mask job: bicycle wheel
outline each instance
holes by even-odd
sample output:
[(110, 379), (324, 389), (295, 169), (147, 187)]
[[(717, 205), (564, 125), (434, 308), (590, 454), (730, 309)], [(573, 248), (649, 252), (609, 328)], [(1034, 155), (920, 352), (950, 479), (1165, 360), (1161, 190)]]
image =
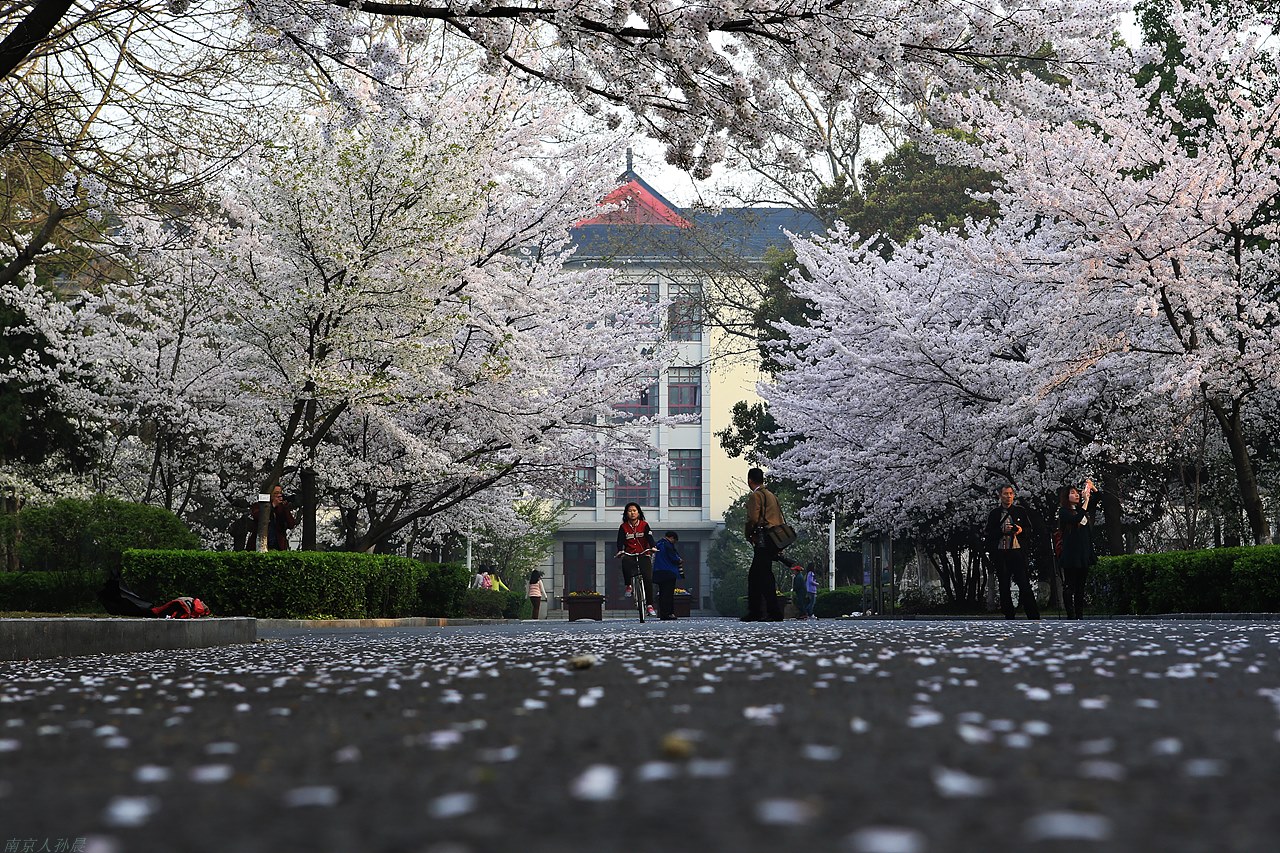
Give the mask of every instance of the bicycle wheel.
[(641, 623), (645, 622), (647, 607), (644, 578), (641, 572), (637, 571), (637, 573), (633, 578), (633, 593), (637, 606), (639, 617)]

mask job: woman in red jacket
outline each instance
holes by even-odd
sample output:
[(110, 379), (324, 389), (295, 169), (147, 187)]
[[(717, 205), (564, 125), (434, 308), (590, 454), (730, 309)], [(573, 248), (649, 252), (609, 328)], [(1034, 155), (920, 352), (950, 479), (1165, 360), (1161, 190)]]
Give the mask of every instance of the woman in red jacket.
[[(649, 526), (645, 520), (643, 512), (638, 504), (631, 502), (626, 504), (617, 538), (617, 555), (620, 559), (627, 592), (631, 592), (632, 578), (639, 573), (644, 584), (645, 602), (653, 602), (652, 567), (652, 554), (656, 547), (656, 543)], [(657, 615), (651, 603), (648, 606), (648, 615)]]

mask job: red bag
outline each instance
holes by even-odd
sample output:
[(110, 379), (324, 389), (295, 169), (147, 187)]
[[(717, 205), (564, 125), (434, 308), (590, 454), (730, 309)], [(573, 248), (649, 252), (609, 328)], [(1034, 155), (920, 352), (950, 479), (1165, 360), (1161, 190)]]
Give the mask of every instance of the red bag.
[(1063, 552), (1063, 538), (1061, 530), (1059, 529), (1053, 531), (1053, 544), (1055, 556), (1060, 557)]
[(179, 597), (163, 604), (152, 607), (151, 611), (154, 616), (160, 618), (168, 618), (187, 619), (204, 617), (210, 614), (208, 607), (198, 598), (188, 597)]

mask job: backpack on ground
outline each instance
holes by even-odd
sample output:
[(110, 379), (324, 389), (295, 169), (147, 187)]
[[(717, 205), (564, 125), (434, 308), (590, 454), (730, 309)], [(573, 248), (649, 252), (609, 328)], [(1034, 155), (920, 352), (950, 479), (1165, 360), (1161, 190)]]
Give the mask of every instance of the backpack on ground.
[(159, 618), (191, 619), (208, 616), (210, 612), (208, 608), (200, 599), (183, 596), (151, 608), (152, 615)]

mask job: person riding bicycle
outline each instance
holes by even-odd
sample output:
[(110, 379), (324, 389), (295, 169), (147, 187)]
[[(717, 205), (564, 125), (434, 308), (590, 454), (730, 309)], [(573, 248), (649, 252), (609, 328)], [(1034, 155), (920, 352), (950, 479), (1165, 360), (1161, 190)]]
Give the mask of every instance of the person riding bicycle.
[(651, 529), (645, 520), (643, 512), (637, 503), (629, 502), (624, 508), (623, 519), (618, 531), (616, 556), (620, 558), (627, 594), (632, 592), (632, 578), (639, 574), (643, 582), (648, 615), (656, 615), (653, 605), (652, 564), (652, 554), (657, 548)]

